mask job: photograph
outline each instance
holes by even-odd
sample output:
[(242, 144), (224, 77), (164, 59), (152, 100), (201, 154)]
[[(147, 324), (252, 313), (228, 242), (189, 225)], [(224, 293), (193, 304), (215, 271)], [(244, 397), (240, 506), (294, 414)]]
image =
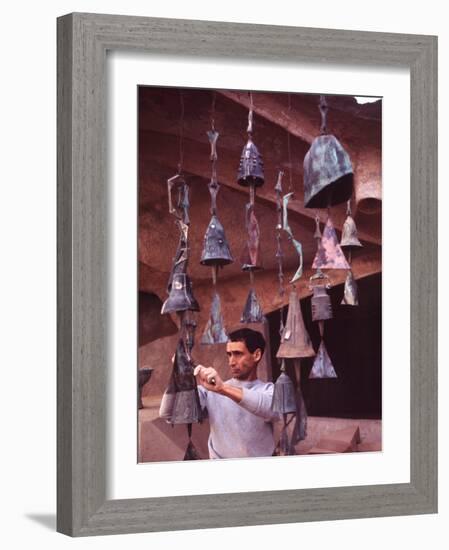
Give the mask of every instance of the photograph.
[(137, 463), (349, 453), (382, 452), (382, 97), (251, 90), (181, 88), (138, 85), (138, 103), (138, 338), (137, 395)]

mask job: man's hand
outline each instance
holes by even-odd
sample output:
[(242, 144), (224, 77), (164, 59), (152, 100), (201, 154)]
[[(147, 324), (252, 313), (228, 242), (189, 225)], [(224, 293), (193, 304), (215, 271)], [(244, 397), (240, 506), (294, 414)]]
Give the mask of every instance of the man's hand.
[(207, 389), (207, 390), (220, 393), (224, 387), (223, 381), (215, 369), (211, 367), (205, 367), (201, 365), (197, 365), (194, 370), (194, 374), (197, 378), (198, 383)]

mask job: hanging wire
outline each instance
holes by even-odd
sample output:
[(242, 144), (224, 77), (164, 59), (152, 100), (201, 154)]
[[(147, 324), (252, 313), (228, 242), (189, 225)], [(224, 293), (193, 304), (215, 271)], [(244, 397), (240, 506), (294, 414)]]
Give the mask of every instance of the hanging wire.
[(180, 102), (181, 112), (180, 117), (179, 140), (179, 154), (178, 173), (181, 174), (183, 167), (183, 144), (184, 122), (184, 101), (183, 90), (180, 90)]
[[(289, 192), (293, 192), (292, 175), (292, 160), (291, 151), (290, 132), (287, 126), (287, 149), (288, 153), (289, 171)], [(291, 96), (289, 92), (288, 94), (288, 103), (289, 119), (291, 119)]]

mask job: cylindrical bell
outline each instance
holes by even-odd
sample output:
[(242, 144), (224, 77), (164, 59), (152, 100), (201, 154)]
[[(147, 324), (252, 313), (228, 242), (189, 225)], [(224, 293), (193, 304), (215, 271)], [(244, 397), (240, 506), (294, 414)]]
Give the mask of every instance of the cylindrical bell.
[(354, 278), (351, 270), (349, 270), (345, 281), (344, 290), (344, 295), (340, 305), (359, 306), (358, 295), (358, 289), (357, 284)]
[(349, 214), (345, 221), (343, 226), (341, 239), (340, 244), (341, 247), (346, 247), (350, 248), (357, 247), (361, 247), (363, 246), (360, 242), (358, 238), (357, 230), (355, 222), (353, 218)]
[(331, 302), (329, 295), (327, 293), (326, 287), (322, 285), (317, 285), (313, 287), (313, 295), (311, 299), (312, 315), (312, 321), (322, 321), (330, 319), (333, 317)]
[(334, 135), (319, 135), (313, 142), (304, 159), (304, 205), (308, 208), (324, 208), (344, 202), (351, 198), (353, 187), (353, 169), (349, 155)]
[(206, 231), (204, 239), (204, 245), (200, 262), (202, 265), (213, 266), (223, 266), (232, 263), (233, 260), (225, 234), (223, 226), (215, 215), (213, 215)]
[(289, 299), (289, 305), (286, 323), (282, 333), (280, 346), (278, 351), (276, 357), (281, 358), (298, 358), (311, 357), (315, 355), (310, 338), (305, 327), (299, 299), (295, 291), (291, 291)]
[(321, 240), (318, 247), (312, 266), (313, 269), (349, 269), (350, 267), (339, 244), (335, 230), (330, 217), (329, 217), (324, 228)]
[(261, 156), (255, 144), (249, 139), (247, 143), (244, 147), (241, 156), (237, 181), (239, 185), (246, 187), (253, 185), (256, 187), (260, 187), (264, 184), (263, 161)]
[(309, 379), (318, 378), (322, 379), (327, 378), (337, 378), (337, 375), (331, 361), (323, 341), (322, 340), (316, 357), (312, 368), (309, 375)]
[(271, 407), (273, 412), (281, 414), (292, 413), (296, 412), (295, 388), (291, 379), (285, 372), (281, 372), (274, 385), (273, 394), (272, 405)]
[(187, 310), (196, 311), (200, 310), (197, 300), (194, 298), (192, 290), (192, 284), (188, 275), (183, 273), (174, 273), (169, 296), (162, 306), (161, 312), (162, 314), (174, 312), (187, 311)]
[(242, 323), (261, 323), (265, 321), (262, 309), (259, 303), (254, 289), (250, 289), (247, 299), (240, 321)]

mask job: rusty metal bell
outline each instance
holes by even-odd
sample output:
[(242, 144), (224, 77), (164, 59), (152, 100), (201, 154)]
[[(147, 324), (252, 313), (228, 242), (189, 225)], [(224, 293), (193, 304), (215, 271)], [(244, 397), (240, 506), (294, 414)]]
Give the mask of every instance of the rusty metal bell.
[(280, 414), (295, 413), (296, 409), (295, 388), (293, 383), (289, 376), (281, 368), (281, 372), (274, 385), (272, 403), (271, 408), (273, 412)]
[(345, 221), (343, 226), (341, 239), (340, 244), (341, 247), (346, 247), (351, 248), (360, 247), (364, 246), (360, 242), (358, 238), (357, 230), (355, 222), (352, 216), (348, 215)]
[(203, 334), (200, 343), (205, 345), (210, 344), (226, 343), (229, 340), (225, 329), (221, 312), (221, 303), (219, 295), (215, 292), (213, 296), (211, 305), (210, 316)]
[(299, 299), (295, 291), (291, 291), (289, 298), (289, 305), (286, 323), (281, 336), (281, 343), (278, 351), (276, 357), (281, 358), (296, 358), (313, 357), (315, 354), (309, 335), (305, 327)]
[(175, 273), (173, 276), (170, 292), (168, 297), (162, 306), (161, 313), (164, 314), (173, 312), (188, 311), (186, 310), (196, 311), (200, 310), (199, 305), (192, 292), (192, 284), (189, 276), (184, 273)]
[(239, 185), (246, 187), (253, 185), (256, 187), (260, 187), (264, 184), (263, 161), (261, 156), (256, 146), (250, 138), (242, 150), (238, 173), (238, 177), (237, 181)]
[(213, 266), (223, 266), (233, 262), (233, 258), (230, 251), (223, 227), (216, 215), (212, 215), (211, 219), (205, 234), (202, 254), (200, 262), (202, 265)]
[(324, 285), (314, 285), (313, 288), (313, 295), (311, 299), (312, 315), (312, 321), (322, 321), (330, 319), (333, 317), (331, 302), (330, 298)]
[(358, 295), (358, 289), (356, 281), (353, 276), (352, 270), (349, 270), (345, 281), (344, 290), (344, 295), (340, 305), (359, 306)]
[(314, 379), (318, 378), (322, 379), (327, 378), (337, 378), (337, 375), (331, 361), (323, 341), (322, 340), (316, 357), (312, 368), (309, 375), (309, 379)]
[(255, 292), (254, 289), (250, 289), (247, 299), (240, 321), (242, 323), (260, 323), (265, 322), (265, 317)]
[(324, 228), (321, 240), (312, 265), (312, 269), (351, 269), (340, 246), (337, 237), (332, 221), (329, 217)]
[(316, 137), (313, 141), (309, 150), (305, 156), (303, 165), (304, 169), (304, 205), (308, 208), (324, 208), (342, 203), (350, 199), (353, 189), (353, 167), (348, 154), (335, 136), (327, 134)]

